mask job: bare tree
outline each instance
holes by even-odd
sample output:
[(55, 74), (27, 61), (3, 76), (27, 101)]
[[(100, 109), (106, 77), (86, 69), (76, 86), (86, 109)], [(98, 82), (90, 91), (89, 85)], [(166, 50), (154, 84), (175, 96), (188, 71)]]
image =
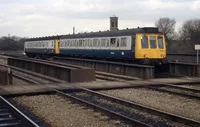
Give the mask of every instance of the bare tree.
[(192, 19), (185, 21), (183, 24), (183, 25), (180, 30), (180, 40), (185, 41), (190, 42), (190, 44), (200, 44), (200, 19)]
[(163, 33), (165, 35), (166, 41), (169, 41), (175, 39), (177, 35), (175, 32), (175, 26), (176, 22), (175, 19), (171, 19), (167, 17), (162, 18), (158, 19), (155, 23), (155, 26), (159, 28), (159, 31)]
[(0, 50), (23, 50), (24, 48), (24, 39), (26, 38), (23, 38), (15, 36), (10, 37), (4, 36), (0, 38)]

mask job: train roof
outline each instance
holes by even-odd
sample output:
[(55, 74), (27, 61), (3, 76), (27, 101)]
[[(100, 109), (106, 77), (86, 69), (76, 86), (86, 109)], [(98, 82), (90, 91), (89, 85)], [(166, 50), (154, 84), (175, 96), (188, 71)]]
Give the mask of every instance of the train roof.
[(157, 27), (145, 27), (141, 28), (129, 29), (128, 28), (123, 30), (109, 31), (110, 30), (106, 31), (102, 31), (86, 33), (87, 32), (83, 33), (71, 34), (65, 35), (51, 36), (47, 37), (43, 37), (27, 39), (27, 41), (45, 40), (59, 39), (76, 38), (84, 38), (101, 37), (109, 37), (120, 36), (124, 36), (135, 35), (137, 33), (160, 33)]
[(62, 38), (85, 38), (100, 37), (109, 37), (120, 36), (124, 36), (135, 35), (137, 33), (159, 33), (158, 28), (154, 27), (144, 27), (144, 28), (128, 29), (121, 30), (111, 31), (100, 31), (96, 32), (84, 33), (74, 34), (64, 35), (60, 37)]
[(24, 41), (33, 41), (46, 40), (53, 40), (58, 39), (62, 36), (60, 35), (56, 35), (58, 36), (51, 36), (41, 37), (29, 38)]

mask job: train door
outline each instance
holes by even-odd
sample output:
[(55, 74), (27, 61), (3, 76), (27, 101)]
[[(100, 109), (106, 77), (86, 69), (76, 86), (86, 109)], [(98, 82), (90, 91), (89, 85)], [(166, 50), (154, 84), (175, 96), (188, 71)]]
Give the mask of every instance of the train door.
[(136, 39), (135, 35), (131, 37), (131, 48), (132, 52), (135, 52), (135, 39)]
[(60, 54), (60, 41), (59, 40), (55, 40), (55, 50), (56, 54)]

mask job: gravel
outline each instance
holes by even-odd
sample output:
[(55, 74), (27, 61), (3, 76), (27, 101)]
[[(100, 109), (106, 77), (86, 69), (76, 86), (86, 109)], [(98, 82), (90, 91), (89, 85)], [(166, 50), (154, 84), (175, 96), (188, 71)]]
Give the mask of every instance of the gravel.
[(121, 98), (138, 103), (148, 106), (158, 109), (168, 112), (176, 114), (182, 116), (186, 117), (200, 121), (200, 101), (186, 98), (179, 96), (174, 95), (166, 93), (159, 92), (143, 88), (140, 88), (136, 89), (128, 89), (118, 90), (100, 91), (103, 93), (107, 94)]
[[(132, 107), (121, 104), (117, 102), (115, 102), (105, 99), (102, 98), (94, 95), (92, 97), (91, 94), (90, 94), (83, 92), (79, 92), (75, 93), (76, 97), (78, 95), (79, 97), (77, 98), (84, 98), (85, 100), (89, 100), (93, 103), (95, 103), (109, 109), (114, 111), (114, 110), (119, 112), (117, 113), (125, 114), (137, 120), (140, 120), (148, 124), (151, 124), (153, 126), (163, 126), (178, 127), (187, 127), (189, 126), (180, 123), (171, 121), (159, 116), (160, 115), (154, 115), (145, 111)], [(162, 125), (161, 124), (162, 122)]]
[(121, 126), (119, 121), (111, 120), (106, 116), (102, 114), (99, 112), (95, 112), (94, 110), (86, 108), (85, 106), (82, 106), (78, 104), (75, 104), (68, 100), (56, 95), (40, 95), (36, 96), (27, 96), (17, 97), (13, 99), (16, 101), (20, 104), (29, 108), (32, 112), (38, 116), (47, 123), (51, 125), (53, 127), (110, 127)]

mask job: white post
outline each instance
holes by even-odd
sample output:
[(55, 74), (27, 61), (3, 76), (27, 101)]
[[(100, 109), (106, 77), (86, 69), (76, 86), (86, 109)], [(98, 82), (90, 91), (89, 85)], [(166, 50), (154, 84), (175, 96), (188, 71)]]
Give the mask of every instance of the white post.
[(199, 61), (199, 55), (200, 45), (195, 45), (195, 50), (197, 50), (197, 65)]

